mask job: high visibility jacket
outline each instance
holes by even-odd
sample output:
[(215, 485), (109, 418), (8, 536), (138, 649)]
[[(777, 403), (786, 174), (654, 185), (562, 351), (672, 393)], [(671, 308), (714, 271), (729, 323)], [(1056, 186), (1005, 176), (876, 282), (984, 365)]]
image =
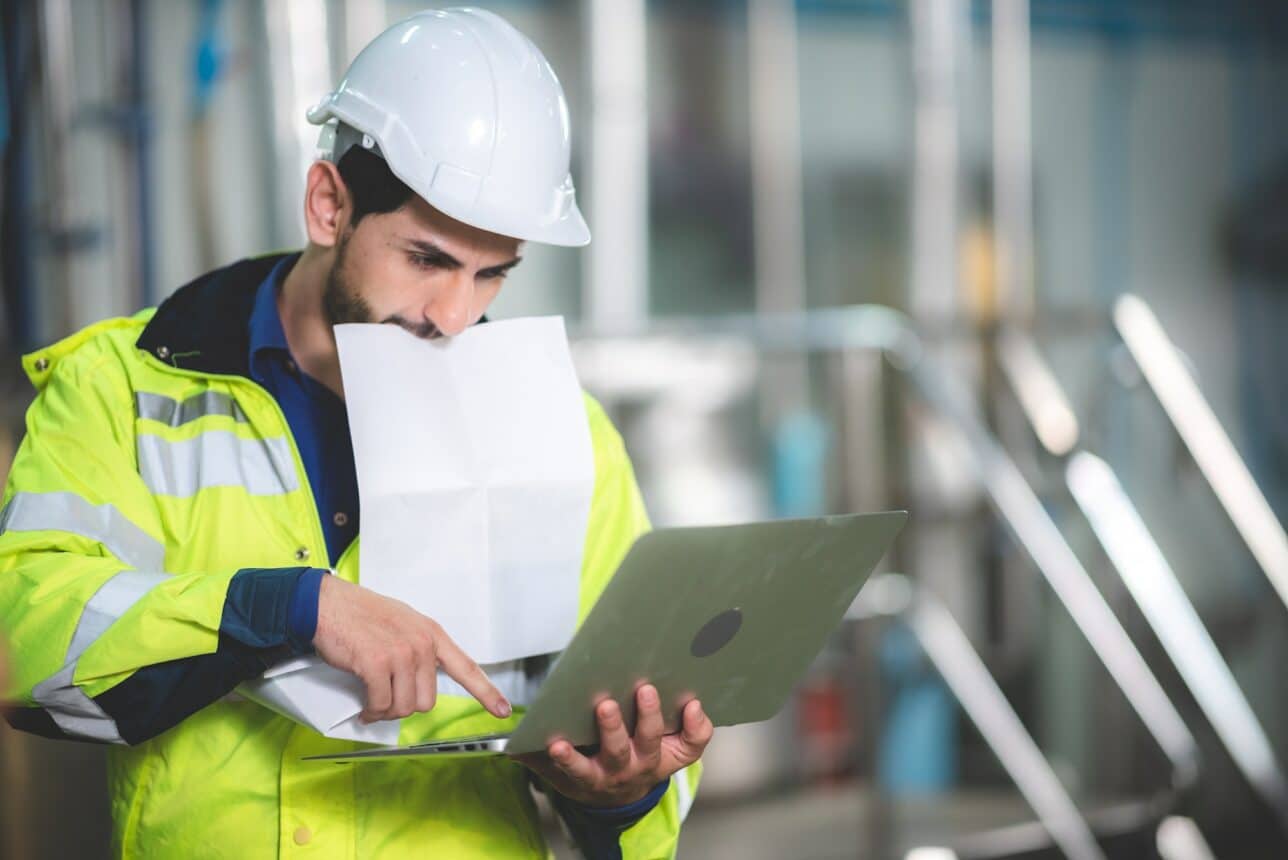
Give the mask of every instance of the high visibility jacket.
[[(283, 617), (293, 569), (326, 565), (326, 544), (304, 468), (278, 403), (247, 376), (247, 324), (255, 292), (277, 258), (240, 261), (188, 284), (155, 310), (95, 325), (23, 360), (39, 393), (27, 415), (27, 432), (10, 473), (0, 520), (0, 621), (14, 657), (12, 724), (48, 735), (111, 743), (108, 774), (117, 856), (197, 858), (547, 857), (525, 769), (506, 758), (375, 763), (351, 766), (301, 761), (304, 756), (356, 748), (357, 744), (329, 739), (230, 692), (279, 658), (300, 649), (286, 638), (264, 639), (264, 612)], [(598, 404), (586, 398), (596, 472), (581, 580), (580, 609), (583, 618), (647, 520), (622, 441)], [(701, 769), (695, 764), (673, 777), (663, 801), (619, 838), (624, 858), (671, 857)], [(402, 721), (401, 743), (508, 728), (522, 712), (500, 723), (471, 698), (443, 693), (432, 711)], [(359, 582), (356, 541), (336, 564), (336, 575)]]

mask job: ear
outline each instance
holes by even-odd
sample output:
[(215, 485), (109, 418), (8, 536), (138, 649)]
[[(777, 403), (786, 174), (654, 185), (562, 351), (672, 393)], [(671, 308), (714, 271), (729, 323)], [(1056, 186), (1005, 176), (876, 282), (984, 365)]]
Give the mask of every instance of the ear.
[(328, 248), (336, 245), (351, 214), (351, 198), (336, 166), (331, 162), (320, 160), (311, 165), (306, 178), (306, 189), (304, 201), (304, 213), (306, 230), (310, 243)]

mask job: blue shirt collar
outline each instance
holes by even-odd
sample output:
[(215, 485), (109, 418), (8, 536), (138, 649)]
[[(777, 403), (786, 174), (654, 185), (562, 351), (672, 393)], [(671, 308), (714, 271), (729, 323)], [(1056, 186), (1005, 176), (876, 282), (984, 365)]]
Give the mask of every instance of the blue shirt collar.
[(286, 276), (299, 258), (299, 253), (282, 258), (272, 269), (257, 290), (249, 324), (249, 366), (253, 377), (262, 382), (257, 357), (265, 351), (280, 351), (289, 356), (289, 346), (278, 310), (277, 295)]

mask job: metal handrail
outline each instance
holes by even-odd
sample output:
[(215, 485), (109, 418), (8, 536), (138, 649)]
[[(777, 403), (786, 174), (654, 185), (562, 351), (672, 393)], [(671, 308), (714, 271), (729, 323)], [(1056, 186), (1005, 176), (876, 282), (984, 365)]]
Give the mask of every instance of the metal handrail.
[[(1059, 444), (1052, 444), (1053, 433), (1043, 431), (1044, 416), (1068, 414), (1074, 429), (1077, 425), (1067, 398), (1036, 346), (1023, 334), (1012, 330), (1003, 336), (1013, 346), (1003, 352), (1005, 376), (1019, 398), (1034, 433), (1051, 454), (1065, 458), (1065, 482), (1101, 546), (1235, 764), (1270, 807), (1288, 834), (1288, 785), (1270, 740), (1159, 546), (1112, 469), (1104, 460), (1079, 447), (1077, 435), (1058, 434)], [(1029, 398), (1022, 395), (1026, 380), (1043, 380), (1041, 394), (1050, 404), (1036, 402), (1029, 384)], [(1147, 339), (1136, 338), (1138, 350), (1164, 336), (1160, 328)]]
[(930, 356), (907, 315), (884, 306), (860, 305), (795, 313), (653, 319), (645, 324), (609, 329), (575, 330), (579, 339), (736, 337), (770, 353), (877, 350), (910, 379), (920, 397), (961, 432), (972, 456), (972, 465), (992, 504), (1049, 584), (1146, 728), (1170, 760), (1175, 785), (1191, 784), (1197, 773), (1197, 742), (1145, 661), (1012, 458), (989, 431), (977, 409)]
[(1288, 783), (1265, 730), (1163, 554), (1111, 468), (1102, 459), (1081, 450), (1069, 459), (1066, 471), (1067, 485), (1114, 567), (1235, 764), (1272, 809), (1288, 834)]
[(1115, 327), (1149, 385), (1230, 519), (1283, 602), (1288, 606), (1288, 536), (1214, 412), (1204, 397), (1181, 355), (1150, 308), (1138, 297), (1128, 294), (1117, 299), (1113, 315)]
[(997, 757), (1054, 842), (1073, 860), (1102, 860), (1105, 856), (1078, 808), (947, 607), (931, 593), (896, 573), (876, 575), (864, 588), (849, 617), (861, 619), (886, 616), (905, 618), (926, 654)]

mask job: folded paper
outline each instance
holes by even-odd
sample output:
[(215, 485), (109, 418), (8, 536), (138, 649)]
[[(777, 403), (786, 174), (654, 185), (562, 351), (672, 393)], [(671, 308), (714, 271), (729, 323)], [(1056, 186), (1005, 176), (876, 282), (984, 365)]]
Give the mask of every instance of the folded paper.
[[(574, 370), (561, 317), (543, 317), (482, 324), (452, 338), (422, 340), (393, 325), (341, 325), (336, 330), (357, 473), (361, 509), (360, 584), (406, 603), (434, 620), (520, 704), (535, 681), (527, 658), (558, 652), (571, 638), (576, 623), (581, 562), (594, 479), (593, 455), (583, 398)], [(397, 736), (397, 723), (357, 724), (366, 694), (360, 680), (311, 657), (281, 665), (241, 690), (244, 695), (330, 736), (384, 743)], [(444, 692), (460, 692), (445, 676)]]

